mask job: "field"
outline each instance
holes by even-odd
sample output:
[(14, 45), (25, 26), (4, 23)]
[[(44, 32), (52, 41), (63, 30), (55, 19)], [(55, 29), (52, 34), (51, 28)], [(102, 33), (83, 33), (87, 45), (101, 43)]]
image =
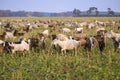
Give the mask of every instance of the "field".
[[(68, 54), (62, 55), (59, 51), (53, 50), (55, 49), (50, 48), (50, 39), (49, 39), (45, 42), (47, 43), (46, 46), (47, 46), (45, 50), (41, 49), (40, 50), (39, 52), (34, 52), (34, 50), (30, 51), (29, 53), (24, 56), (20, 55), (22, 54), (0, 53), (0, 80), (120, 80), (120, 52), (114, 52), (114, 49), (113, 44), (111, 39), (107, 39), (106, 44), (105, 51), (104, 49), (103, 54), (101, 57), (98, 47), (94, 47), (92, 48), (92, 52), (90, 53), (90, 57), (88, 57), (88, 52), (87, 52), (82, 48), (84, 47), (79, 48), (79, 52), (76, 56), (74, 53), (74, 51), (70, 51), (66, 53)], [(16, 17), (11, 18), (7, 17), (8, 18), (0, 18), (1, 21), (1, 19), (6, 20), (19, 20), (23, 19), (30, 20), (59, 20), (66, 21), (64, 20), (80, 21), (85, 20), (89, 21), (100, 20), (111, 20), (109, 21), (116, 20), (120, 20), (120, 17), (86, 17), (76, 18), (70, 17), (66, 18), (62, 17), (48, 18), (40, 17), (42, 18), (14, 18)], [(29, 38), (32, 35), (34, 35), (44, 30), (41, 26), (39, 29), (35, 29), (31, 31), (33, 32), (27, 33), (26, 32), (25, 37)], [(95, 30), (89, 30), (85, 28), (84, 31), (85, 32), (87, 33), (87, 36), (92, 35), (95, 33)], [(115, 31), (120, 33), (120, 32), (117, 28), (117, 26), (115, 27), (109, 26), (105, 28), (108, 30), (112, 29)], [(52, 33), (58, 33), (58, 31), (56, 31)], [(60, 27), (64, 27), (66, 26), (62, 26)], [(1, 33), (2, 31), (2, 30), (0, 31)]]

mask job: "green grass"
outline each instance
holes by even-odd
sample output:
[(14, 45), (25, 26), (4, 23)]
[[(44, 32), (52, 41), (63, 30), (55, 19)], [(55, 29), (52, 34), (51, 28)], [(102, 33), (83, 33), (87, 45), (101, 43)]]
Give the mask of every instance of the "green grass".
[[(47, 40), (47, 48), (44, 50), (40, 49), (40, 50), (38, 53), (33, 51), (31, 51), (23, 56), (22, 54), (18, 53), (13, 54), (9, 53), (1, 53), (0, 56), (0, 80), (120, 80), (120, 53), (116, 52), (117, 53), (114, 52), (113, 45), (111, 39), (107, 39), (106, 42), (106, 47), (103, 53), (103, 56), (101, 56), (99, 51), (98, 47), (93, 47), (91, 54), (90, 52), (90, 57), (88, 57), (88, 53), (83, 48), (79, 48), (79, 51), (77, 55), (75, 57), (74, 52), (75, 51), (70, 51), (65, 55), (63, 55), (57, 51), (50, 48), (50, 40)], [(27, 38), (31, 36), (31, 35), (35, 35), (39, 32), (43, 31), (44, 29), (42, 28), (38, 28), (40, 29), (36, 29), (29, 33), (24, 34)], [(85, 33), (86, 31), (88, 36), (95, 33), (95, 31), (93, 30), (89, 30), (85, 29)], [(61, 19), (65, 20), (70, 19), (77, 20), (81, 20), (85, 18), (64, 18), (63, 18)], [(119, 20), (120, 18), (104, 18), (106, 20)], [(92, 18), (92, 17), (89, 19), (90, 18), (86, 18), (84, 19), (86, 20), (103, 19), (103, 18)], [(62, 18), (55, 18), (42, 18), (45, 20), (50, 19), (54, 19), (54, 20)], [(5, 19), (20, 19), (18, 18), (2, 18)], [(32, 20), (36, 20), (40, 18), (32, 18)], [(108, 27), (105, 29), (109, 30), (112, 28)], [(119, 32), (116, 27), (115, 30)], [(30, 19), (28, 18), (21, 18), (24, 19)], [(58, 33), (56, 30), (54, 33)]]

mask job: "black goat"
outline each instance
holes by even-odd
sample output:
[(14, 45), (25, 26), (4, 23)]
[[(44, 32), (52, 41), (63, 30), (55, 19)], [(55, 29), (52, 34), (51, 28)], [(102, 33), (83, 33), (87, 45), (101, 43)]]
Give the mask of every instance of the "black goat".
[(99, 49), (102, 56), (102, 53), (105, 47), (105, 41), (104, 36), (100, 35), (95, 35), (97, 36), (94, 36), (98, 42)]

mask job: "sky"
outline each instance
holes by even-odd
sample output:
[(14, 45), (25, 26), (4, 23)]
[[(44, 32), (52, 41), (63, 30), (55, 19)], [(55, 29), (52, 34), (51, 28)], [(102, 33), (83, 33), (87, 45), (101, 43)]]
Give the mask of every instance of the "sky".
[(81, 11), (86, 11), (90, 8), (88, 7), (97, 7), (99, 11), (107, 11), (107, 8), (111, 8), (114, 11), (120, 12), (120, 0), (0, 0), (0, 10), (5, 10), (20, 11), (18, 10), (23, 11), (32, 11), (47, 12), (58, 12), (71, 11), (75, 8), (80, 10)]

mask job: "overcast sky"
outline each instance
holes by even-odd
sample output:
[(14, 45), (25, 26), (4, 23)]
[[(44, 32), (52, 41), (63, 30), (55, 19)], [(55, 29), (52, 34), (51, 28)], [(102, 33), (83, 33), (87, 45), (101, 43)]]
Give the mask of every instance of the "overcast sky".
[(7, 9), (14, 11), (24, 10), (27, 11), (34, 11), (49, 12), (60, 12), (67, 11), (71, 11), (75, 8), (82, 10), (80, 11), (85, 11), (89, 9), (89, 7), (97, 7), (99, 11), (105, 11), (108, 9), (106, 8), (111, 8), (112, 10), (120, 12), (120, 0), (0, 0), (0, 10), (9, 10)]

